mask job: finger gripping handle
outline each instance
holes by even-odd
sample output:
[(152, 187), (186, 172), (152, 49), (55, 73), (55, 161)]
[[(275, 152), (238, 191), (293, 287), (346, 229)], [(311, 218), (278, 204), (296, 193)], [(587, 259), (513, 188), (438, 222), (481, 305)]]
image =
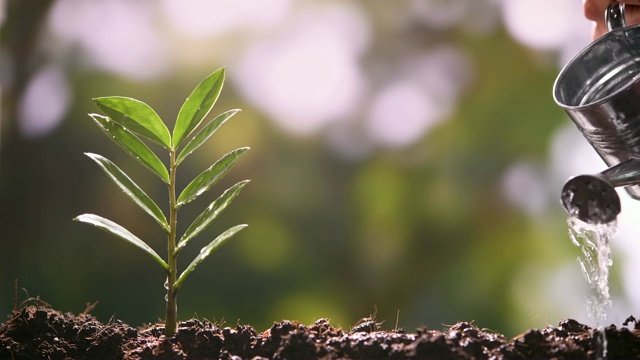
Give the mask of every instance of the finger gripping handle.
[(625, 4), (616, 2), (609, 5), (605, 12), (605, 18), (607, 25), (608, 32), (625, 26), (626, 26), (625, 11)]

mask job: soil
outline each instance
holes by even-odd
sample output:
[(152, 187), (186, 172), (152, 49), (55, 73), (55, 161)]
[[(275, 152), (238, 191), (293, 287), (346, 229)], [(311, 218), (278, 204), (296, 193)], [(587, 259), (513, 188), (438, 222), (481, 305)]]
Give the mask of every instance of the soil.
[[(563, 320), (555, 327), (549, 326), (541, 330), (531, 329), (510, 340), (501, 334), (481, 329), (469, 322), (461, 322), (441, 330), (433, 330), (422, 327), (411, 333), (398, 329), (385, 331), (371, 318), (364, 319), (351, 330), (334, 327), (325, 318), (307, 326), (294, 321), (280, 321), (261, 333), (246, 324), (233, 327), (222, 327), (206, 320), (191, 319), (180, 323), (178, 333), (172, 338), (164, 338), (162, 324), (156, 324), (139, 330), (113, 318), (105, 325), (88, 314), (61, 313), (45, 306), (27, 306), (13, 313), (7, 322), (0, 326), (0, 359), (264, 359), (515, 359), (597, 359), (601, 353), (600, 332), (573, 320)], [(640, 323), (630, 316), (619, 328), (613, 325), (606, 328), (607, 359), (627, 359), (640, 358)]]

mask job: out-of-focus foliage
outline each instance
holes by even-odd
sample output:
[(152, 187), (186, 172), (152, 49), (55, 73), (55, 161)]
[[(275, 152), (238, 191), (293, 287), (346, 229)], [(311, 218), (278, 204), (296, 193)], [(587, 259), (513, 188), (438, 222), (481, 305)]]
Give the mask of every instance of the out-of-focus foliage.
[[(217, 107), (244, 109), (183, 165), (180, 188), (230, 148), (247, 145), (255, 149), (222, 181), (226, 187), (248, 177), (254, 181), (208, 231), (210, 236), (240, 221), (252, 224), (198, 271), (180, 293), (181, 318), (196, 316), (265, 328), (284, 317), (308, 323), (322, 316), (347, 328), (377, 310), (377, 319), (392, 329), (399, 313), (398, 325), (410, 329), (423, 324), (435, 328), (463, 320), (513, 335), (527, 328), (582, 315), (584, 289), (557, 196), (574, 160), (564, 146), (580, 137), (550, 95), (560, 64), (587, 42), (589, 26), (566, 27), (565, 14), (581, 20), (581, 1), (569, 1), (559, 16), (555, 0), (538, 2), (538, 15), (519, 19), (519, 1), (460, 0), (336, 2), (250, 1), (141, 1), (7, 0), (2, 26), (0, 66), (3, 96), (0, 153), (0, 313), (8, 313), (14, 304), (13, 281), (61, 310), (81, 312), (87, 302), (99, 302), (92, 313), (106, 322), (112, 314), (134, 325), (156, 321), (164, 313), (162, 274), (133, 248), (71, 221), (81, 211), (98, 212), (145, 238), (158, 253), (164, 254), (165, 234), (139, 209), (129, 206), (127, 198), (111, 186), (81, 153), (86, 152), (120, 154), (94, 127), (86, 113), (96, 112), (91, 97), (122, 95), (138, 99), (152, 106), (163, 119), (174, 119), (194, 83), (218, 67), (227, 66), (227, 84)], [(166, 184), (122, 155), (112, 157), (152, 198), (166, 197)], [(635, 304), (623, 277), (612, 291), (626, 290), (625, 304)], [(185, 248), (180, 258), (182, 269), (197, 250)], [(198, 214), (186, 208), (180, 215), (189, 224)], [(539, 38), (520, 32), (533, 27)], [(602, 164), (589, 158), (596, 170)], [(19, 289), (18, 300), (27, 296)]]

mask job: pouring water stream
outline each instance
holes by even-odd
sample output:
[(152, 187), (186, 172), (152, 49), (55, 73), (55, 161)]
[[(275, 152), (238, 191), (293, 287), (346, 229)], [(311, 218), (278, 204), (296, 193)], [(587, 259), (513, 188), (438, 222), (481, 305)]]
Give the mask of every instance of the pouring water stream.
[(580, 250), (580, 255), (578, 259), (582, 273), (589, 286), (589, 292), (586, 302), (588, 317), (595, 320), (598, 339), (597, 348), (597, 358), (602, 359), (606, 358), (607, 352), (607, 342), (604, 327), (607, 316), (607, 311), (611, 306), (608, 280), (610, 267), (613, 263), (609, 244), (617, 232), (617, 217), (621, 210), (620, 198), (614, 187), (637, 182), (637, 177), (640, 161), (633, 160), (618, 165), (594, 175), (580, 175), (569, 180), (563, 188), (561, 198), (562, 203), (569, 216), (567, 221), (571, 240)]
[(588, 317), (595, 320), (598, 339), (596, 351), (600, 360), (607, 357), (607, 341), (604, 327), (607, 316), (607, 311), (611, 306), (608, 280), (610, 267), (613, 263), (609, 244), (617, 231), (617, 220), (608, 223), (590, 224), (570, 215), (567, 221), (569, 228), (569, 234), (572, 241), (582, 251), (578, 259), (583, 275), (589, 286), (589, 291), (586, 301)]

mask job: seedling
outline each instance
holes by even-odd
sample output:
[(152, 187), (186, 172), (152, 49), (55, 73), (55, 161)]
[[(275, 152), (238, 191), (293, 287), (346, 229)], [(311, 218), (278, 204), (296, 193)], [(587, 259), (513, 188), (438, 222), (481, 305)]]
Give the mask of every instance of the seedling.
[[(155, 260), (167, 274), (165, 286), (167, 304), (165, 326), (165, 334), (168, 338), (174, 335), (177, 327), (177, 294), (187, 276), (215, 250), (247, 225), (237, 225), (225, 231), (204, 247), (183, 272), (178, 274), (177, 259), (180, 252), (188, 243), (210, 225), (240, 192), (249, 180), (239, 182), (228, 189), (207, 207), (192, 223), (177, 241), (177, 217), (179, 209), (208, 190), (225, 175), (248, 148), (240, 148), (226, 154), (194, 179), (176, 196), (176, 175), (178, 166), (217, 131), (223, 124), (240, 110), (232, 110), (222, 113), (194, 134), (217, 100), (224, 82), (225, 72), (224, 67), (211, 74), (196, 87), (180, 109), (172, 134), (154, 110), (143, 102), (127, 97), (102, 97), (93, 99), (97, 105), (107, 116), (88, 114), (103, 132), (137, 161), (167, 184), (169, 199), (169, 221), (155, 202), (119, 168), (112, 162), (104, 157), (93, 153), (86, 153), (131, 200), (155, 220), (168, 235), (167, 262), (162, 258), (145, 242), (115, 222), (94, 214), (82, 214), (73, 220), (91, 224), (141, 249)], [(141, 140), (139, 136), (155, 142), (169, 152), (169, 170), (154, 152)]]

